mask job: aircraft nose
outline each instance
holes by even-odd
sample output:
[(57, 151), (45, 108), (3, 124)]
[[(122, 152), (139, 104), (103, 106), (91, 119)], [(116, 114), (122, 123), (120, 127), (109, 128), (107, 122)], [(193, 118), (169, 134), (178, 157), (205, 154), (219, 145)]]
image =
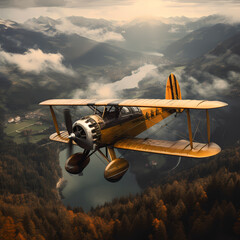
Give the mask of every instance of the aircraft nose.
[(76, 137), (75, 133), (71, 133), (68, 138), (71, 139), (77, 138)]

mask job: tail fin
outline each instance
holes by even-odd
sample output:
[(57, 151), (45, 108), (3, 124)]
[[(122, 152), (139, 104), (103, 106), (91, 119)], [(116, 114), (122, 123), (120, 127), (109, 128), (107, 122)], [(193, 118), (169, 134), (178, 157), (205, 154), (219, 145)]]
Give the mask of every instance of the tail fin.
[(165, 98), (168, 99), (182, 99), (180, 87), (178, 82), (174, 74), (171, 73), (168, 78), (166, 88)]

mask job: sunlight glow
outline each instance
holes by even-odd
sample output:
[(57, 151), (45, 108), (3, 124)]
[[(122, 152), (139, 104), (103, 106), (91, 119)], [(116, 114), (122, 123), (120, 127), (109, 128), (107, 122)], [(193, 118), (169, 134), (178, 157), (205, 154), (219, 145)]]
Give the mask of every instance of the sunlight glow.
[(13, 8), (0, 8), (0, 16), (4, 19), (11, 19), (16, 21), (23, 22), (30, 18), (42, 16), (47, 16), (55, 19), (68, 16), (81, 16), (89, 18), (102, 18), (110, 20), (122, 20), (127, 21), (142, 17), (147, 18), (152, 18), (182, 16), (196, 18), (213, 14), (226, 14), (236, 19), (239, 19), (240, 4), (229, 1), (221, 1), (221, 5), (216, 1), (202, 1), (204, 2), (194, 1), (183, 2), (176, 0), (147, 0), (149, 1), (141, 0), (131, 0), (117, 3), (111, 1), (107, 1), (108, 4), (100, 4), (100, 2), (95, 1), (95, 3), (81, 5), (80, 1), (74, 5), (69, 5), (58, 7), (49, 7)]

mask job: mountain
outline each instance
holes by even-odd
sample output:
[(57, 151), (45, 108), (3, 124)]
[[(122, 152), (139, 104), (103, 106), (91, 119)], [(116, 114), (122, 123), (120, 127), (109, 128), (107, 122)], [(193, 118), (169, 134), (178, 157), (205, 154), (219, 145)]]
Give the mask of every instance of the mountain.
[[(187, 66), (186, 70), (189, 74), (193, 74), (197, 71), (202, 73), (206, 72), (219, 77), (219, 78), (223, 78), (228, 79), (228, 83), (235, 84), (239, 84), (237, 76), (233, 78), (235, 72), (236, 75), (240, 73), (240, 64), (239, 66), (240, 58), (240, 32), (220, 43), (213, 49), (203, 56), (199, 58), (192, 61), (192, 63)], [(235, 88), (236, 93), (238, 88)]]
[(213, 16), (203, 17), (198, 19), (194, 19), (183, 17), (168, 18), (152, 19), (136, 19), (131, 22), (124, 25), (122, 27), (124, 31), (123, 35), (126, 40), (125, 42), (118, 43), (127, 48), (127, 49), (132, 48), (136, 50), (161, 52), (168, 46), (172, 43), (182, 38), (191, 32), (200, 28), (213, 25), (217, 23), (227, 22), (227, 18), (219, 15), (211, 15)]
[(211, 16), (194, 19), (184, 17), (160, 18), (139, 18), (129, 22), (123, 22), (109, 21), (102, 19), (92, 19), (81, 17), (72, 16), (55, 20), (46, 17), (32, 18), (25, 22), (24, 25), (33, 30), (38, 31), (51, 36), (61, 33), (70, 34), (75, 34), (100, 42), (106, 42), (125, 49), (143, 52), (154, 52), (161, 53), (168, 45), (177, 40), (182, 38), (191, 32), (202, 27), (211, 26), (218, 23), (225, 23), (229, 21), (226, 17), (219, 15), (211, 15)]
[(189, 62), (196, 58), (200, 57), (216, 47), (216, 45), (240, 32), (240, 24), (233, 25), (227, 24), (217, 24), (209, 27), (204, 27), (194, 31), (183, 38), (169, 45), (164, 52), (165, 56), (176, 62)]
[(109, 21), (102, 19), (91, 19), (82, 17), (74, 16), (66, 17), (54, 20), (50, 18), (46, 17), (33, 18), (28, 20), (24, 23), (24, 26), (31, 30), (38, 31), (50, 36), (53, 36), (57, 34), (66, 34), (70, 35), (74, 34), (94, 40), (98, 42), (107, 42), (122, 41), (124, 40), (121, 34), (122, 30), (117, 23), (113, 21)]
[[(1, 82), (0, 81), (2, 95), (1, 102), (8, 105), (8, 109), (16, 110), (29, 107), (29, 103), (35, 104), (44, 99), (49, 98), (56, 97), (62, 94), (66, 97), (76, 88), (85, 89), (91, 81), (95, 81), (102, 78), (103, 73), (105, 77), (104, 81), (109, 82), (118, 80), (148, 61), (156, 60), (160, 62), (159, 57), (142, 56), (142, 54), (127, 50), (102, 42), (98, 42), (81, 36), (77, 34), (72, 34), (58, 33), (54, 35), (44, 33), (38, 29), (33, 30), (15, 22), (2, 20), (0, 23), (0, 46)], [(38, 22), (48, 23), (48, 31), (53, 30), (53, 25), (57, 22), (48, 18), (40, 18)]]
[(239, 109), (240, 93), (240, 83), (239, 79), (240, 73), (240, 33), (238, 33), (233, 36), (220, 43), (216, 46), (212, 50), (188, 64), (183, 68), (180, 74), (181, 84), (183, 85), (185, 90), (187, 93), (187, 98), (218, 100), (223, 101), (228, 103), (228, 107), (221, 111), (213, 111), (211, 115), (214, 122), (215, 128), (211, 130), (214, 134), (213, 142), (214, 141), (218, 142), (221, 146), (229, 146), (239, 141), (240, 131), (239, 127), (240, 115)]
[[(0, 23), (0, 42), (2, 50), (13, 53), (22, 53), (26, 52), (29, 48), (41, 49), (43, 52), (54, 53), (60, 52), (64, 57), (65, 62), (69, 64), (78, 64), (78, 59), (80, 58), (82, 64), (89, 64), (84, 62), (84, 56), (91, 51), (92, 56), (94, 57), (98, 56), (99, 62), (95, 61), (95, 64), (105, 65), (110, 63), (109, 62), (108, 58), (117, 59), (115, 60), (125, 61), (129, 58), (133, 57), (139, 57), (139, 54), (115, 47), (114, 48), (106, 43), (97, 42), (81, 36), (76, 34), (69, 34), (59, 33), (53, 36), (46, 35), (42, 29), (40, 30), (38, 29), (34, 30), (27, 28), (24, 26), (13, 27), (4, 25)], [(47, 32), (52, 24), (58, 22), (48, 18), (44, 18), (44, 25), (46, 28), (45, 24), (47, 20), (48, 25)], [(99, 48), (104, 50), (104, 55), (102, 54), (99, 55)], [(43, 18), (40, 18), (38, 22), (43, 22)], [(95, 54), (95, 50), (97, 51)]]

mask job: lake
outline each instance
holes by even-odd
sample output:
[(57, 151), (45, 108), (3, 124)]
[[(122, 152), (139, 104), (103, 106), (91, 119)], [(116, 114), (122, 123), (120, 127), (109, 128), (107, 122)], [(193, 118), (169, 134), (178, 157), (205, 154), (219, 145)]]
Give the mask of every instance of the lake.
[[(60, 151), (59, 157), (60, 163), (62, 170), (64, 179), (67, 180), (67, 184), (62, 193), (64, 197), (63, 202), (65, 206), (69, 205), (72, 207), (82, 207), (85, 211), (89, 211), (91, 207), (96, 207), (97, 205), (101, 205), (117, 197), (126, 196), (130, 194), (135, 194), (141, 191), (141, 190), (137, 183), (134, 175), (128, 170), (121, 180), (116, 183), (111, 183), (104, 179), (104, 170), (107, 164), (106, 160), (100, 157), (99, 153), (92, 155), (89, 165), (83, 170), (83, 176), (72, 175), (65, 171), (64, 165), (67, 158), (67, 149)], [(81, 151), (81, 148), (75, 146), (75, 152)], [(117, 156), (119, 155), (117, 152)]]
[[(110, 201), (114, 198), (124, 196), (128, 196), (130, 193), (135, 194), (141, 191), (141, 190), (136, 181), (135, 176), (128, 170), (127, 172), (119, 182), (115, 183), (111, 183), (104, 179), (104, 170), (107, 164), (107, 162), (97, 153), (99, 157), (95, 154), (91, 156), (91, 160), (88, 166), (83, 170), (83, 176), (79, 176), (71, 175), (66, 172), (64, 167), (67, 156), (67, 150), (61, 151), (59, 156), (61, 165), (63, 172), (63, 178), (67, 181), (67, 185), (62, 191), (64, 198), (63, 203), (72, 207), (82, 207), (86, 211), (90, 210), (91, 207), (96, 207), (97, 205), (101, 205), (108, 201)], [(119, 80), (113, 83), (103, 84), (97, 82), (87, 91), (77, 90), (78, 94), (74, 97), (81, 98), (87, 97), (84, 94), (105, 98), (110, 97), (117, 96), (118, 92), (126, 89), (138, 87), (138, 83), (145, 78), (148, 73), (155, 70), (157, 66), (150, 64), (145, 64), (134, 71), (128, 76), (126, 76)], [(80, 147), (75, 147), (75, 150), (81, 151)], [(110, 96), (106, 93), (111, 93)]]

